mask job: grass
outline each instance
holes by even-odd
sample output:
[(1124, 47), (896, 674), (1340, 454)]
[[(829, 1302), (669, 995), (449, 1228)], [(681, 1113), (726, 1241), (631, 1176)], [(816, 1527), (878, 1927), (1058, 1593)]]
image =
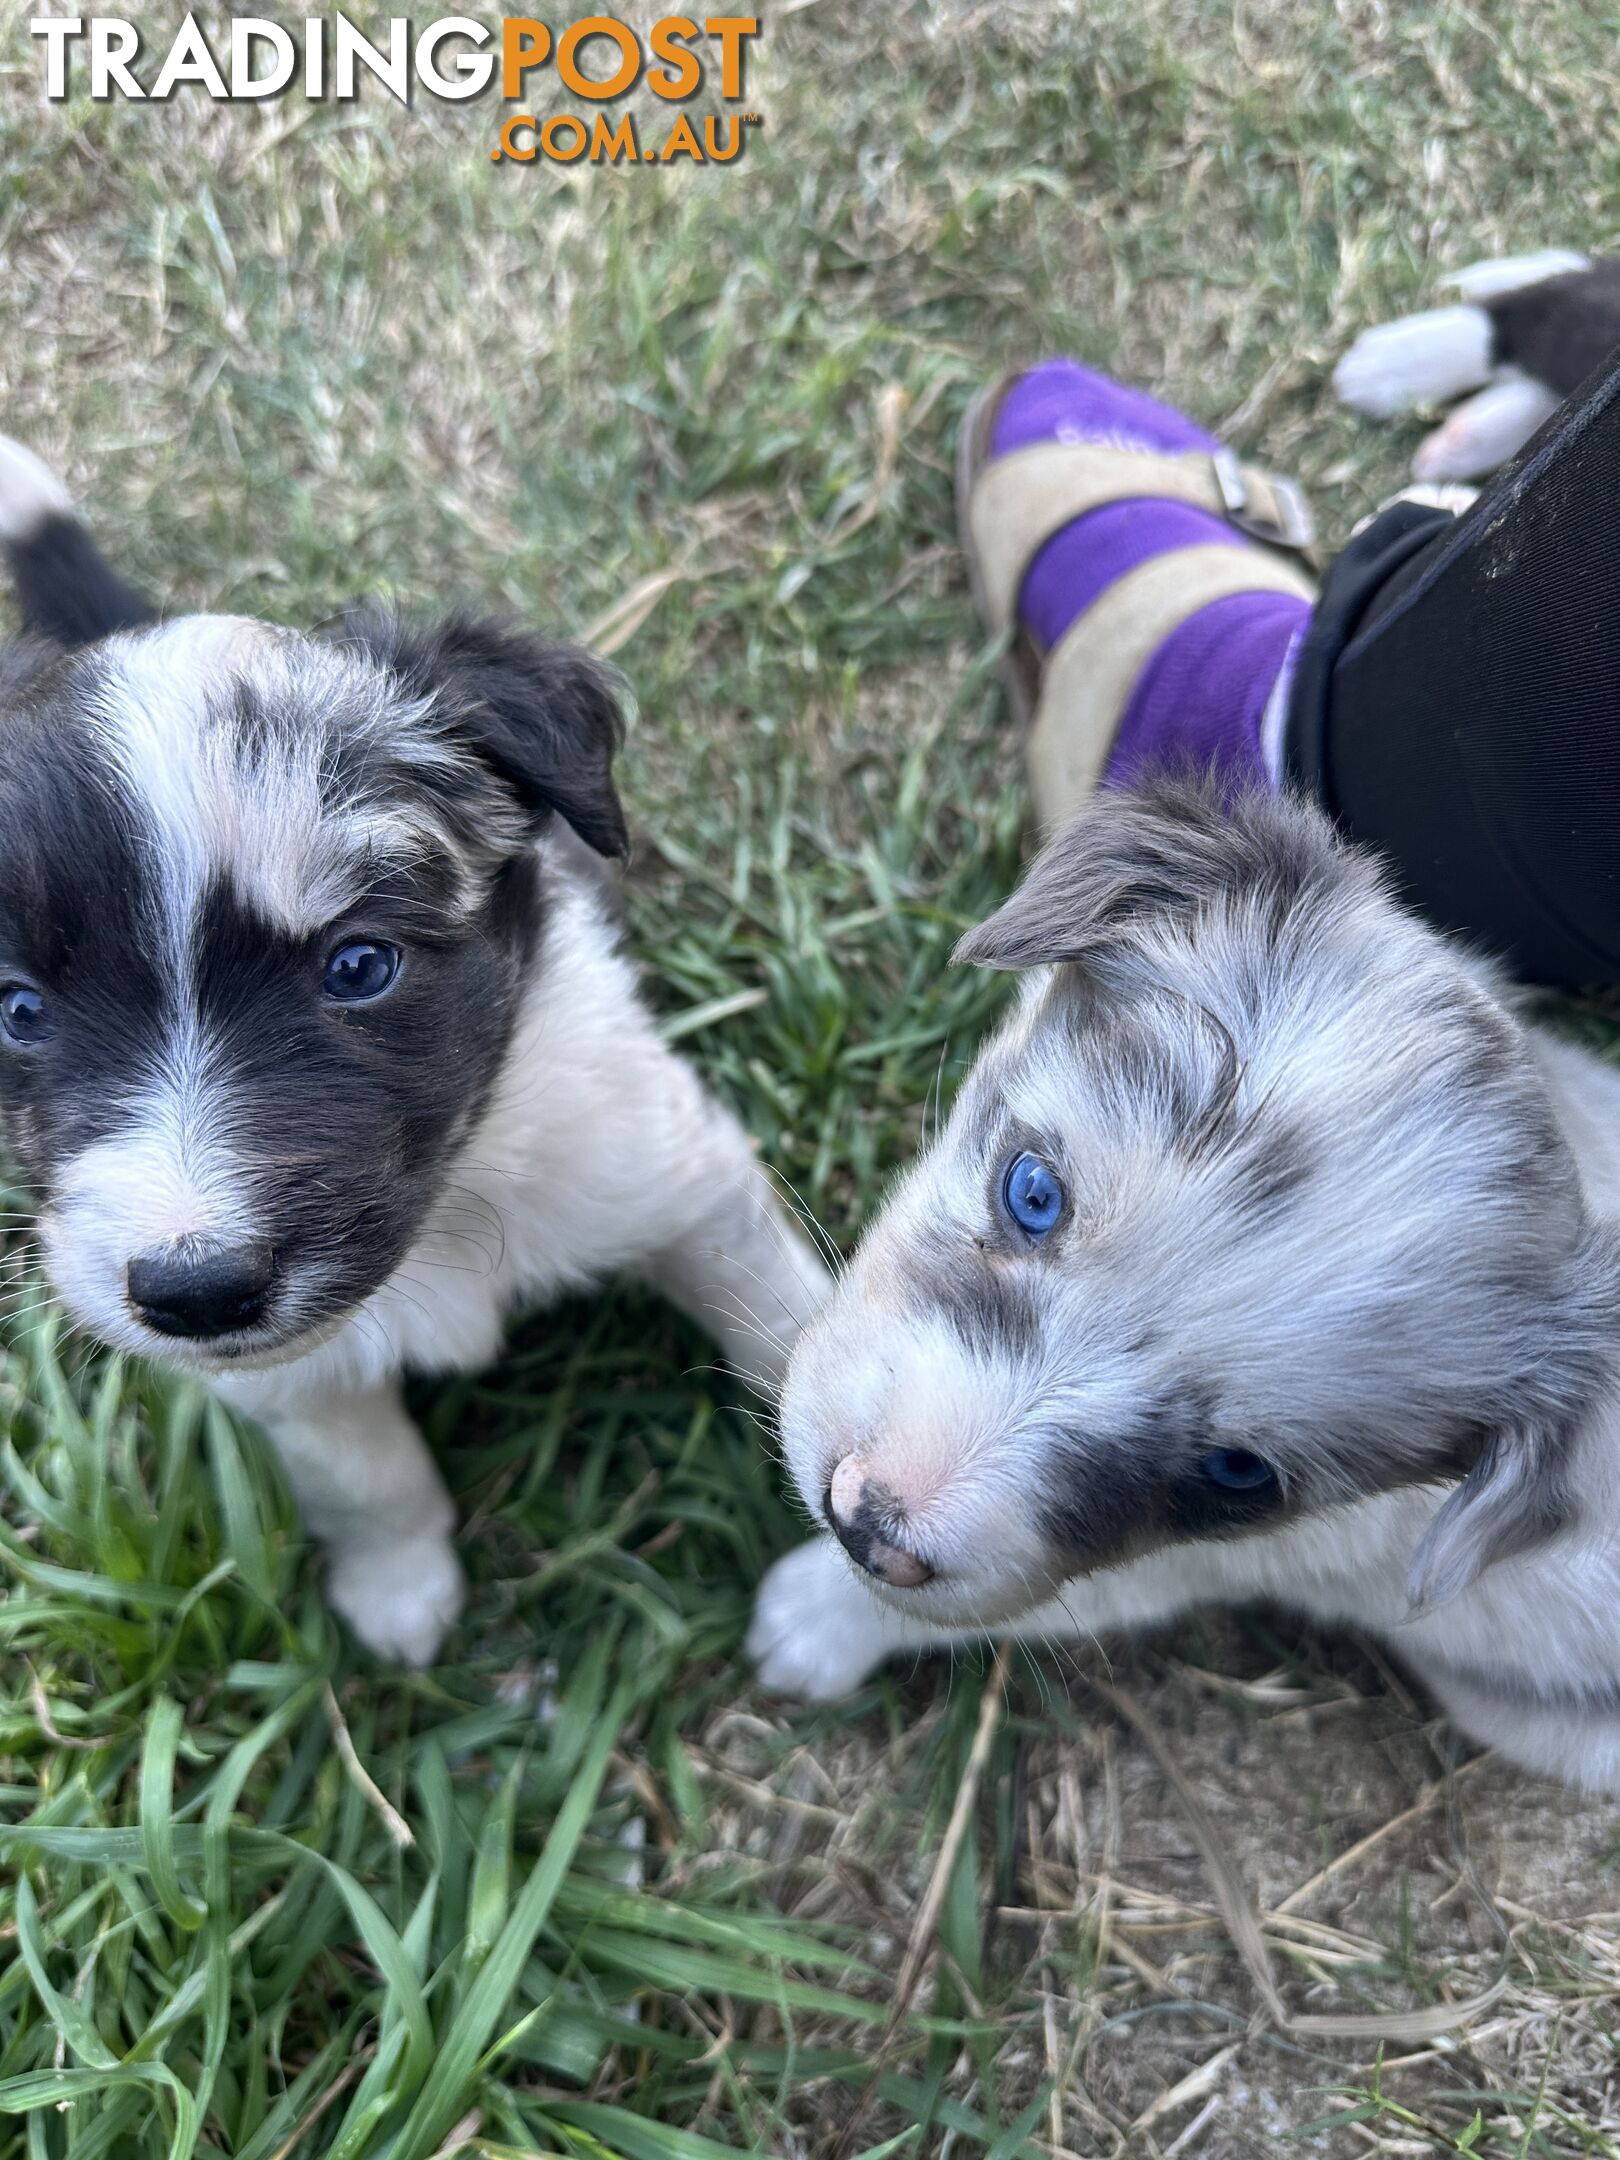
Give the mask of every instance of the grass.
[[(1372, 1653), (1256, 1616), (1115, 1659), (1113, 1676), (1196, 1787), (1292, 2012), (1420, 2006), (1508, 1982), (1460, 2041), (1333, 2047), (1267, 2022), (1158, 1757), (1069, 1661), (934, 1670), (882, 1680), (843, 1711), (798, 1715), (756, 1696), (736, 1656), (752, 1583), (796, 1531), (773, 1465), (698, 1336), (620, 1290), (530, 1321), (495, 1371), (417, 1394), (461, 1501), (474, 1600), (445, 1665), (413, 1678), (357, 1658), (321, 1604), (317, 1571), (264, 1451), (196, 1396), (60, 1339), (16, 1255), (0, 1384), (0, 2160), (511, 2155), (676, 2160), (735, 2150), (797, 2156), (1471, 2152), (1499, 2160), (1616, 2152), (1612, 1818), (1479, 1764), (1448, 1782), (1424, 1708)], [(1332, 538), (1399, 481), (1416, 430), (1369, 431), (1331, 408), (1324, 370), (1356, 327), (1420, 301), (1446, 264), (1521, 247), (1612, 237), (1611, 26), (1582, 6), (1100, 0), (1087, 6), (804, 3), (772, 12), (748, 91), (766, 124), (725, 171), (494, 168), (492, 109), (44, 105), (21, 18), (0, 32), (0, 371), (7, 426), (65, 469), (122, 565), (177, 601), (310, 621), (362, 591), (496, 604), (614, 645), (641, 705), (625, 776), (638, 839), (632, 922), (658, 1007), (819, 1217), (847, 1238), (996, 1010), (995, 985), (945, 971), (948, 947), (1015, 875), (1022, 818), (1015, 757), (953, 549), (949, 453), (966, 399), (992, 369), (1058, 345), (1147, 383), (1311, 482)]]

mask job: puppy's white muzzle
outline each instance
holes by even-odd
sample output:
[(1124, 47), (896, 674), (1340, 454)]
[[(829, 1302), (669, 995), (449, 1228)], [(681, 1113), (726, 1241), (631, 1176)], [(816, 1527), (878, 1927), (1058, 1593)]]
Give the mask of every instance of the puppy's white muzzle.
[(1030, 1425), (1028, 1380), (992, 1360), (967, 1355), (950, 1330), (921, 1319), (904, 1319), (865, 1298), (852, 1274), (800, 1340), (790, 1364), (781, 1410), (786, 1458), (808, 1512), (832, 1532), (875, 1591), (898, 1608), (937, 1621), (1014, 1617), (1048, 1596), (1067, 1571), (1041, 1530), (1036, 1503), (1042, 1443)]

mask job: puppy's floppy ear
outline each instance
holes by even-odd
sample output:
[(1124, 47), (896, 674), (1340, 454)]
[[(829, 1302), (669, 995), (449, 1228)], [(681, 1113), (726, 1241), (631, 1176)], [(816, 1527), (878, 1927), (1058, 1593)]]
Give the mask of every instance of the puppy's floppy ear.
[(623, 857), (628, 851), (628, 835), (611, 768), (622, 734), (622, 716), (613, 673), (592, 655), (577, 647), (553, 643), (497, 620), (456, 615), (436, 625), (416, 626), (373, 611), (348, 617), (338, 633), (345, 643), (359, 643), (395, 674), (408, 694), (432, 697), (438, 721), (518, 796), (537, 831), (555, 812), (599, 855)]
[(1211, 784), (1161, 779), (1137, 792), (1105, 792), (1053, 835), (1009, 901), (956, 946), (953, 961), (1009, 969), (1092, 961), (1146, 917), (1195, 914), (1224, 901), (1263, 900), (1279, 922), (1305, 894), (1340, 883), (1373, 882), (1366, 863), (1336, 843), (1327, 819), (1301, 800), (1257, 792), (1228, 803)]
[(1570, 1433), (1532, 1428), (1496, 1434), (1489, 1440), (1472, 1469), (1444, 1503), (1419, 1544), (1411, 1570), (1407, 1591), (1415, 1607), (1431, 1609), (1445, 1604), (1467, 1589), (1488, 1566), (1539, 1546), (1575, 1519), (1566, 1470)]
[(1442, 1505), (1416, 1549), (1407, 1592), (1416, 1608), (1435, 1608), (1458, 1596), (1490, 1565), (1532, 1550), (1574, 1523), (1580, 1510), (1571, 1463), (1581, 1426), (1617, 1381), (1610, 1344), (1613, 1311), (1620, 1294), (1620, 1236), (1607, 1227), (1590, 1227), (1568, 1270), (1565, 1287), (1539, 1328), (1549, 1346), (1546, 1358), (1527, 1383), (1535, 1395), (1491, 1435), (1471, 1469)]

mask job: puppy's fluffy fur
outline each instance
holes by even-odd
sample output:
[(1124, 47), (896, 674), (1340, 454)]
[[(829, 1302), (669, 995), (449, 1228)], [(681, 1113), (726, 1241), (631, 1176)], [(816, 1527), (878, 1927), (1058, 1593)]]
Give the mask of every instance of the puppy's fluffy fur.
[[(944, 1133), (905, 1178), (792, 1359), (782, 1415), (788, 1459), (806, 1506), (839, 1531), (780, 1562), (762, 1590), (752, 1645), (768, 1683), (832, 1697), (894, 1650), (927, 1648), (966, 1628), (1049, 1638), (1146, 1625), (1201, 1602), (1265, 1596), (1382, 1631), (1470, 1733), (1525, 1763), (1595, 1787), (1620, 1785), (1620, 1075), (1523, 1020), (1491, 971), (1409, 916), (1313, 809), (1261, 797), (1227, 810), (1194, 789), (1102, 799), (1054, 840), (1011, 901), (963, 945), (964, 959), (1028, 971), (1020, 1006), (970, 1076)], [(1008, 1162), (1029, 1150), (1052, 1168), (1064, 1194), (1055, 1229), (1028, 1236), (1003, 1201)], [(1257, 1459), (1272, 1474), (1236, 1491), (1211, 1476)]]
[[(230, 617), (158, 619), (101, 561), (56, 480), (26, 450), (0, 442), (0, 527), (29, 630), (0, 660), (0, 1110), (11, 1153), (37, 1196), (45, 1269), (71, 1316), (109, 1344), (194, 1370), (269, 1430), (328, 1558), (330, 1595), (366, 1644), (412, 1663), (429, 1660), (463, 1600), (449, 1497), (400, 1400), (400, 1372), (467, 1369), (493, 1355), (507, 1312), (622, 1268), (638, 1272), (711, 1326), (739, 1364), (772, 1382), (777, 1350), (823, 1294), (822, 1268), (774, 1204), (742, 1130), (662, 1044), (619, 946), (600, 859), (624, 852), (626, 831), (610, 773), (620, 723), (610, 676), (586, 654), (476, 619), (421, 630), (364, 614), (319, 637)], [(396, 954), (398, 972), (379, 994), (355, 1001), (331, 994), (334, 952)]]

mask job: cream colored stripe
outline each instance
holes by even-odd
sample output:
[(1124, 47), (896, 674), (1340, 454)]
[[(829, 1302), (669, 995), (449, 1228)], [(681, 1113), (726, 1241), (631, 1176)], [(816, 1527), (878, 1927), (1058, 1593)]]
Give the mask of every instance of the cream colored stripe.
[[(1027, 567), (1045, 541), (1077, 517), (1114, 501), (1141, 498), (1171, 499), (1225, 516), (1226, 506), (1208, 454), (1175, 455), (1123, 449), (1105, 443), (1071, 444), (1048, 439), (990, 460), (973, 489), (970, 520), (982, 583), (998, 629), (1007, 627)], [(1277, 506), (1266, 476), (1244, 465), (1241, 469), (1252, 512), (1275, 517)]]
[(1280, 556), (1264, 550), (1216, 543), (1159, 554), (1116, 580), (1072, 625), (1045, 660), (1041, 695), (1027, 749), (1038, 821), (1048, 831), (1079, 808), (1094, 791), (1129, 699), (1142, 670), (1164, 639), (1193, 613), (1216, 600), (1247, 592), (1271, 591), (1314, 598), (1312, 584)]

